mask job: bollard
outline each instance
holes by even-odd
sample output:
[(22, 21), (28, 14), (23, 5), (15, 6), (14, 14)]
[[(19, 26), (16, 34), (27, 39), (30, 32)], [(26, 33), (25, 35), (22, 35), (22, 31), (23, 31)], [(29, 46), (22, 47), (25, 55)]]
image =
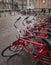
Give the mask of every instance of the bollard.
[(14, 14), (15, 16), (15, 11)]
[(0, 16), (1, 18), (1, 14), (0, 12)]
[(5, 12), (4, 17), (6, 17), (6, 13)]
[(11, 17), (12, 15), (10, 10), (10, 12)]

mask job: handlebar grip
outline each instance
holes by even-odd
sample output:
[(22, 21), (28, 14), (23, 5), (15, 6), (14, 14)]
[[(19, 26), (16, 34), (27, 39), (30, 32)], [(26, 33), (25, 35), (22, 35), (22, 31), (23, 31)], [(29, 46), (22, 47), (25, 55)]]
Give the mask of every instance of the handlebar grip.
[(21, 19), (21, 18), (20, 16), (17, 20), (17, 21)]
[[(16, 21), (15, 23), (21, 19), (21, 17), (19, 17)], [(14, 26), (17, 30), (17, 27), (14, 23)]]
[(26, 17), (24, 20), (28, 19), (30, 17)]
[(15, 23), (21, 19), (21, 17), (19, 17), (16, 21)]
[[(29, 18), (30, 17), (26, 17), (23, 21)], [(24, 22), (21, 23), (25, 26)]]
[(14, 23), (14, 26), (17, 30), (17, 27)]

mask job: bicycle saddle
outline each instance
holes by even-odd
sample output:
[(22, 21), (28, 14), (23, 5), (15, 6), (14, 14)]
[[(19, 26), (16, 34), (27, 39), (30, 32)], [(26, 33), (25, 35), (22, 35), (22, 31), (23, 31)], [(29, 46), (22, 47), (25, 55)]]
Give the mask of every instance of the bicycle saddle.
[(46, 49), (51, 51), (51, 41), (49, 39), (45, 38), (41, 39), (45, 42), (45, 45)]
[(50, 28), (46, 31), (51, 32), (51, 28)]

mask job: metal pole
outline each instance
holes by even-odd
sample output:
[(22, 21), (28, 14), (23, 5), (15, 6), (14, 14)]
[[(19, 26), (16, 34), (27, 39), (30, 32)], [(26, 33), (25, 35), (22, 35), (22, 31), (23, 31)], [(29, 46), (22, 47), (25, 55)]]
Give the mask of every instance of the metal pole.
[(12, 10), (13, 8), (13, 0), (12, 1)]
[(24, 0), (22, 0), (22, 11), (24, 8)]

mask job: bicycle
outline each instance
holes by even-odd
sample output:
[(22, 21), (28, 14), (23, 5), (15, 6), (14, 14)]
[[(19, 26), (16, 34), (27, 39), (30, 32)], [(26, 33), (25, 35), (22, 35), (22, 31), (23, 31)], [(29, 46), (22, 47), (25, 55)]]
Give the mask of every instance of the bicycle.
[[(18, 30), (18, 29), (17, 30), (19, 34), (19, 35), (16, 41), (12, 43), (12, 45), (8, 46), (7, 48), (3, 50), (1, 54), (2, 54), (2, 56), (4, 56), (4, 57), (10, 57), (10, 56), (13, 56), (14, 54), (19, 54), (20, 51), (22, 50), (23, 47), (27, 53), (28, 52), (34, 58), (34, 60), (38, 60), (39, 62), (42, 62), (46, 64), (49, 64), (50, 65), (51, 64), (51, 55), (50, 54), (51, 54), (51, 42), (49, 42), (49, 40), (45, 38), (42, 38), (42, 39), (44, 42), (37, 42), (37, 41), (32, 41), (31, 39), (33, 38), (34, 40), (35, 36), (32, 35), (32, 36), (22, 36), (20, 35), (21, 31)], [(6, 55), (4, 54), (6, 50), (9, 49), (9, 50), (14, 52), (14, 54), (11, 54), (11, 55)], [(11, 47), (15, 47), (16, 48), (15, 50), (12, 50)], [(27, 45), (33, 46), (30, 48)], [(17, 28), (14, 24), (15, 28)], [(31, 49), (31, 48), (33, 48)], [(17, 52), (15, 53), (15, 52)]]

